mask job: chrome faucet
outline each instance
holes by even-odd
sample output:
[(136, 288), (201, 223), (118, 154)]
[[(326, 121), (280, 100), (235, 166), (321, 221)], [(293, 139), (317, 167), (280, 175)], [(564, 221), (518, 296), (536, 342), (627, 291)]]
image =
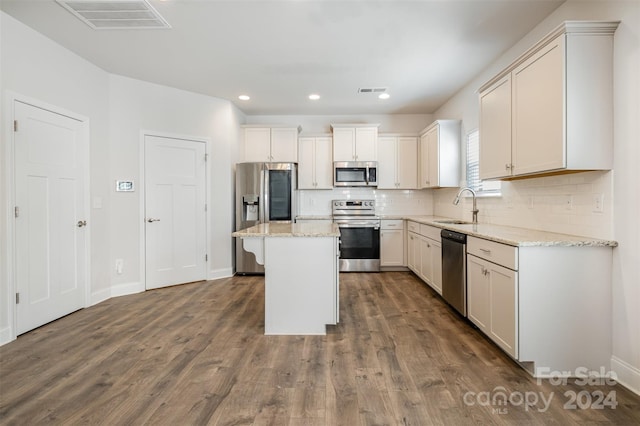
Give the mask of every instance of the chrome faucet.
[(458, 205), (460, 201), (460, 198), (461, 194), (465, 191), (469, 191), (472, 195), (473, 199), (473, 203), (472, 210), (473, 218), (472, 220), (473, 224), (477, 224), (478, 219), (477, 218), (479, 210), (478, 210), (476, 202), (476, 194), (474, 190), (468, 187), (463, 187), (458, 193), (455, 198), (453, 202), (454, 205)]

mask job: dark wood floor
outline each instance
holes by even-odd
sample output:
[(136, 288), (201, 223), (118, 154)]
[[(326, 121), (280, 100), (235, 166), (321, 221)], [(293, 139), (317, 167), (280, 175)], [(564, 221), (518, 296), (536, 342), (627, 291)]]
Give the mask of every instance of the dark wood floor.
[[(165, 425), (209, 424), (337, 425), (594, 424), (640, 425), (640, 398), (618, 385), (577, 386), (571, 379), (567, 385), (540, 384), (443, 303), (434, 292), (408, 272), (372, 274), (341, 274), (341, 323), (329, 328), (327, 336), (263, 336), (264, 290), (263, 277), (241, 277), (179, 286), (116, 298), (78, 312), (33, 331), (0, 348), (0, 424), (142, 424)], [(505, 405), (499, 405), (500, 391), (511, 400)], [(567, 405), (576, 394), (576, 408)]]

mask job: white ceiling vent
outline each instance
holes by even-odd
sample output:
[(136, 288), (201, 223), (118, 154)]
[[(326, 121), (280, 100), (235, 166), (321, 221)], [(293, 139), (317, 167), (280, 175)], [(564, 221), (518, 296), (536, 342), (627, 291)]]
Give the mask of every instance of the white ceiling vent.
[(385, 87), (373, 87), (371, 88), (360, 88), (358, 89), (358, 93), (374, 93), (378, 94), (386, 92), (387, 88)]
[(149, 4), (147, 0), (56, 0), (60, 5), (64, 7), (92, 28), (95, 29), (155, 29), (170, 28), (170, 26), (160, 14)]

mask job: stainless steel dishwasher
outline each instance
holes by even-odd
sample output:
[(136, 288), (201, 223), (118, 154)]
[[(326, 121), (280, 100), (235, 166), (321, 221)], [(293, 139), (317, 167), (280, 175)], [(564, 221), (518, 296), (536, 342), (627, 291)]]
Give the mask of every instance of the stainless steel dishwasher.
[(445, 300), (463, 316), (467, 317), (466, 302), (466, 234), (459, 233), (447, 230), (441, 230), (442, 258), (442, 295)]

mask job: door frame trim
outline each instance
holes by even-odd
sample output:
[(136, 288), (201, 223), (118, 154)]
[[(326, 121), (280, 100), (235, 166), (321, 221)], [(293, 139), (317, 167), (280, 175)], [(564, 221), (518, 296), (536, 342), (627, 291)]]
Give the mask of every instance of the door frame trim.
[[(15, 107), (16, 101), (22, 103), (79, 121), (81, 125), (81, 135), (86, 147), (83, 160), (85, 167), (83, 172), (84, 186), (84, 208), (86, 212), (86, 219), (91, 225), (90, 193), (90, 172), (91, 168), (90, 157), (90, 121), (88, 117), (55, 105), (8, 90), (6, 90), (4, 99), (5, 123), (4, 139), (5, 165), (5, 204), (6, 223), (3, 224), (6, 237), (5, 245), (6, 259), (5, 263), (6, 269), (5, 277), (7, 285), (6, 304), (7, 319), (8, 323), (5, 329), (0, 322), (0, 345), (7, 343), (16, 339), (17, 311), (14, 300), (14, 296), (17, 290), (16, 273), (16, 244), (14, 208), (16, 199), (15, 174), (15, 133), (13, 129), (13, 123), (15, 119)], [(91, 298), (91, 226), (86, 228), (85, 263), (85, 274), (86, 278), (82, 289), (84, 293), (83, 300), (83, 308), (90, 306)]]
[(208, 157), (205, 165), (204, 189), (205, 193), (205, 201), (207, 208), (205, 215), (205, 245), (207, 253), (209, 256), (205, 263), (205, 279), (209, 279), (209, 266), (211, 262), (210, 225), (212, 208), (211, 207), (209, 180), (211, 174), (210, 169), (212, 161), (209, 157), (210, 146), (212, 141), (210, 137), (189, 135), (143, 129), (140, 131), (139, 156), (140, 160), (139, 169), (139, 183), (138, 187), (140, 192), (139, 201), (139, 221), (140, 225), (139, 240), (140, 260), (139, 269), (140, 283), (141, 291), (147, 291), (146, 282), (147, 282), (146, 271), (146, 238), (145, 213), (146, 202), (145, 161), (146, 157), (145, 146), (145, 137), (149, 136), (183, 140), (196, 142), (205, 144), (205, 155)]

